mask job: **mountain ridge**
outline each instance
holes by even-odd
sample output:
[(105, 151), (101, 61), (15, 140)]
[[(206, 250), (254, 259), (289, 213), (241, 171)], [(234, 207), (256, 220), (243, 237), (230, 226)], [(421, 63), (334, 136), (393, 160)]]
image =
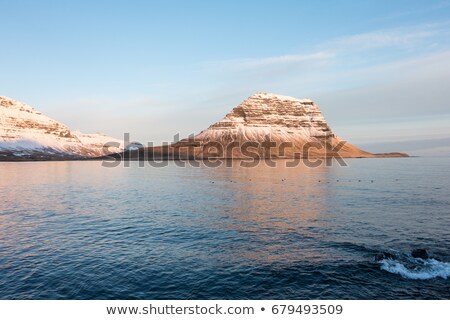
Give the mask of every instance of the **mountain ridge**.
[[(385, 157), (402, 157), (407, 155), (402, 153), (374, 154), (360, 149), (345, 141), (334, 134), (320, 110), (319, 106), (311, 99), (299, 99), (292, 97), (270, 93), (258, 92), (245, 100), (226, 114), (224, 118), (216, 122), (195, 136), (184, 139), (169, 146), (154, 147), (128, 151), (114, 157), (122, 156), (126, 159), (151, 159), (156, 158), (179, 159), (232, 158), (236, 159), (249, 158), (324, 158), (333, 157), (362, 158)], [(268, 150), (263, 144), (270, 143), (274, 148)]]
[[(110, 142), (119, 144), (122, 142), (103, 134), (84, 134), (78, 131), (73, 131), (65, 125), (44, 115), (29, 105), (4, 96), (0, 96), (0, 160), (59, 160), (82, 159), (101, 156), (106, 154), (103, 149), (104, 144)], [(119, 147), (109, 149), (113, 152), (117, 152), (123, 149)]]
[[(336, 157), (349, 158), (404, 157), (409, 155), (402, 153), (375, 154), (362, 150), (338, 137), (331, 129), (317, 104), (312, 99), (302, 99), (270, 93), (258, 92), (251, 96), (235, 107), (221, 119), (196, 135), (169, 145), (147, 148), (125, 148), (121, 141), (102, 134), (84, 134), (78, 131), (73, 131), (63, 124), (44, 115), (31, 106), (0, 95), (0, 161), (47, 160), (77, 160), (100, 159), (105, 157), (124, 158), (132, 160), (144, 159), (165, 159), (250, 158), (323, 158)], [(116, 145), (107, 149), (103, 147), (107, 143)]]

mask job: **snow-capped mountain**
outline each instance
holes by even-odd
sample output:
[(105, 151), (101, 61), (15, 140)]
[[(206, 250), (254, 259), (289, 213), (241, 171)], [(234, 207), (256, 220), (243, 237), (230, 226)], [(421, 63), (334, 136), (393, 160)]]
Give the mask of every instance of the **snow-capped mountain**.
[[(326, 152), (330, 151), (324, 147), (336, 147), (342, 140), (333, 133), (321, 112), (319, 106), (309, 99), (298, 99), (287, 96), (260, 92), (251, 96), (229, 112), (224, 118), (200, 133), (190, 140), (181, 140), (184, 144), (194, 141), (203, 145), (210, 143), (219, 143), (224, 146), (229, 145), (234, 141), (241, 144), (255, 142), (260, 143), (268, 140), (275, 142), (278, 147), (284, 143), (288, 146), (282, 150), (275, 148), (270, 156), (291, 158), (296, 156), (311, 157), (319, 157), (326, 156)], [(343, 157), (371, 157), (375, 155), (364, 151), (346, 142), (339, 150), (339, 155)], [(235, 148), (227, 156), (240, 157), (244, 156), (241, 148)], [(198, 148), (196, 156), (206, 156), (204, 148)], [(253, 150), (260, 155), (267, 155), (267, 153), (259, 147)], [(315, 147), (309, 148), (306, 155), (304, 147), (307, 143)]]
[[(71, 159), (79, 159), (90, 158), (104, 155), (108, 153), (118, 152), (122, 150), (123, 142), (103, 134), (84, 134), (78, 131), (72, 131), (66, 126), (44, 115), (32, 107), (28, 105), (0, 95), (0, 160), (28, 159), (32, 160)], [(109, 143), (119, 143), (120, 147), (112, 146), (104, 150), (104, 145)]]
[(236, 107), (221, 120), (211, 126), (195, 137), (199, 140), (214, 140), (214, 141), (226, 139), (235, 140), (247, 140), (258, 141), (263, 140), (267, 134), (271, 134), (274, 138), (282, 140), (295, 140), (303, 138), (308, 139), (311, 137), (323, 137), (332, 134), (331, 130), (317, 105), (311, 99), (296, 99), (291, 97), (266, 93), (256, 93)]
[(137, 150), (126, 150), (124, 153), (113, 155), (114, 158), (134, 159), (185, 159), (230, 158), (239, 159), (250, 158), (312, 158), (353, 157), (367, 158), (372, 157), (402, 157), (407, 155), (402, 153), (374, 154), (362, 150), (336, 136), (332, 131), (317, 105), (311, 99), (298, 99), (286, 96), (268, 93), (255, 93), (232, 110), (225, 117), (197, 135), (180, 141), (168, 146), (141, 148)]

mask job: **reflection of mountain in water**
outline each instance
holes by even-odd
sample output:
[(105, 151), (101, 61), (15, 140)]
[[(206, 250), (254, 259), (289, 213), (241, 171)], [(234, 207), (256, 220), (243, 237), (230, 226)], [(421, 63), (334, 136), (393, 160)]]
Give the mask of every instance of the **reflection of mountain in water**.
[[(285, 160), (277, 160), (277, 168), (271, 168), (262, 163), (257, 168), (225, 167), (209, 168), (177, 167), (175, 162), (169, 161), (166, 167), (139, 167), (139, 163), (133, 161), (129, 167), (105, 168), (95, 161), (73, 162), (6, 163), (0, 166), (0, 192), (2, 199), (0, 242), (2, 250), (0, 297), (11, 299), (95, 299), (101, 297), (107, 299), (397, 299), (444, 299), (448, 297), (449, 231), (450, 215), (446, 214), (450, 205), (448, 184), (450, 173), (446, 159), (410, 158), (406, 159), (373, 159), (366, 161), (347, 159), (348, 167), (304, 167), (284, 168)], [(422, 267), (417, 260), (394, 256), (393, 264), (382, 270), (382, 261), (374, 261), (374, 256), (381, 252), (411, 253), (413, 248), (426, 248), (431, 256)]]
[[(325, 235), (328, 226), (323, 223), (329, 218), (327, 199), (329, 189), (326, 182), (333, 168), (324, 166), (313, 168), (302, 165), (292, 168), (286, 167), (286, 160), (277, 160), (275, 168), (269, 166), (261, 160), (255, 168), (246, 168), (234, 164), (230, 169), (223, 166), (213, 169), (207, 170), (211, 188), (223, 189), (223, 197), (228, 194), (232, 196), (226, 199), (226, 205), (218, 206), (214, 205), (214, 211), (223, 212), (227, 219), (224, 221), (233, 221), (233, 223), (224, 223), (222, 227), (230, 229), (244, 237), (248, 236), (248, 240), (235, 248), (235, 254), (249, 260), (249, 263), (269, 263), (274, 260), (278, 262), (307, 259), (311, 261), (319, 261), (327, 257), (316, 251), (308, 250), (308, 243), (317, 241)], [(252, 235), (259, 230), (265, 230), (260, 239), (254, 239)], [(286, 246), (280, 238), (296, 244), (295, 249)], [(265, 242), (265, 247), (261, 247), (261, 241)]]

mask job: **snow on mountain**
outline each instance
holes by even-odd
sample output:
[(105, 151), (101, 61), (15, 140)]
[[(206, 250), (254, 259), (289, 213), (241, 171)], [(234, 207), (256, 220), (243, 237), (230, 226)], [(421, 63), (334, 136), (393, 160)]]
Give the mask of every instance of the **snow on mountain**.
[(251, 96), (233, 109), (221, 120), (213, 124), (195, 136), (181, 140), (170, 145), (126, 150), (122, 153), (113, 155), (114, 158), (120, 158), (136, 160), (143, 159), (175, 159), (201, 159), (220, 158), (224, 159), (301, 158), (331, 158), (346, 157), (350, 158), (395, 157), (404, 157), (409, 155), (401, 153), (375, 154), (364, 151), (338, 137), (334, 134), (320, 110), (319, 106), (309, 99), (300, 99), (276, 94), (259, 92)]
[(263, 141), (266, 135), (270, 134), (275, 138), (292, 140), (305, 139), (312, 137), (321, 137), (333, 134), (332, 133), (318, 106), (311, 99), (301, 99), (268, 93), (257, 93), (246, 100), (236, 107), (220, 121), (212, 125), (206, 130), (195, 137), (199, 140), (211, 140), (215, 141), (228, 136), (236, 140), (242, 140)]
[[(284, 148), (284, 157), (293, 157), (297, 154), (311, 157), (320, 157), (325, 155), (326, 149), (321, 147), (326, 140), (332, 147), (338, 145), (342, 140), (333, 133), (317, 104), (309, 99), (301, 99), (270, 93), (259, 92), (251, 96), (229, 112), (224, 118), (195, 136), (193, 140), (203, 145), (209, 142), (219, 143), (224, 146), (228, 145), (234, 141), (242, 144), (246, 142), (262, 142), (269, 139), (279, 145), (283, 143), (291, 143), (292, 147)], [(344, 157), (369, 157), (373, 155), (347, 143), (340, 150), (340, 155)], [(304, 147), (306, 143), (316, 144), (319, 148), (310, 148), (308, 156), (304, 154)], [(233, 157), (242, 157), (242, 150), (237, 149), (232, 151)], [(196, 152), (196, 156), (205, 156), (203, 148)], [(258, 149), (257, 154), (263, 154), (264, 150)], [(180, 141), (188, 144), (188, 139)]]
[[(40, 159), (53, 158), (57, 159), (62, 158), (87, 158), (101, 156), (107, 153), (120, 152), (123, 148), (123, 142), (102, 134), (83, 134), (77, 131), (72, 131), (66, 126), (44, 115), (32, 107), (28, 105), (0, 95), (0, 156), (9, 158), (13, 157), (20, 158)], [(102, 146), (108, 143), (114, 143), (119, 145), (106, 149)]]

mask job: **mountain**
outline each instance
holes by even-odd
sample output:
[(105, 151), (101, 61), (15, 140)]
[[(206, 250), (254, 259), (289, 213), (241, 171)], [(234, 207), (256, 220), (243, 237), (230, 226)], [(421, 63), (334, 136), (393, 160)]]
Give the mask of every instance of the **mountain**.
[[(150, 159), (162, 158), (171, 159), (237, 158), (324, 158), (337, 156), (366, 158), (377, 157), (402, 157), (407, 155), (403, 153), (374, 154), (360, 149), (335, 135), (322, 114), (318, 105), (309, 99), (300, 99), (268, 93), (256, 93), (231, 110), (225, 117), (197, 135), (180, 141), (168, 146), (141, 148), (137, 145), (123, 150), (123, 142), (102, 134), (86, 134), (76, 131), (72, 131), (66, 126), (47, 117), (30, 106), (6, 97), (0, 96), (0, 161), (23, 160), (80, 160), (110, 156), (131, 159), (145, 158)], [(116, 143), (115, 147), (103, 148), (106, 143)]]
[(231, 110), (225, 117), (197, 135), (183, 140), (166, 147), (144, 148), (125, 152), (123, 156), (132, 159), (145, 157), (150, 158), (205, 158), (209, 157), (226, 158), (251, 158), (262, 157), (285, 158), (321, 158), (337, 156), (344, 157), (397, 157), (408, 156), (401, 153), (375, 154), (362, 150), (343, 140), (334, 134), (321, 112), (319, 106), (309, 99), (298, 99), (291, 97), (268, 93), (256, 93)]
[(86, 159), (105, 155), (106, 153), (121, 152), (121, 147), (110, 147), (108, 152), (103, 151), (104, 144), (110, 142), (118, 143), (122, 145), (121, 141), (102, 134), (86, 134), (76, 131), (72, 131), (66, 126), (44, 115), (32, 107), (28, 105), (0, 95), (0, 161), (11, 160), (61, 160)]

